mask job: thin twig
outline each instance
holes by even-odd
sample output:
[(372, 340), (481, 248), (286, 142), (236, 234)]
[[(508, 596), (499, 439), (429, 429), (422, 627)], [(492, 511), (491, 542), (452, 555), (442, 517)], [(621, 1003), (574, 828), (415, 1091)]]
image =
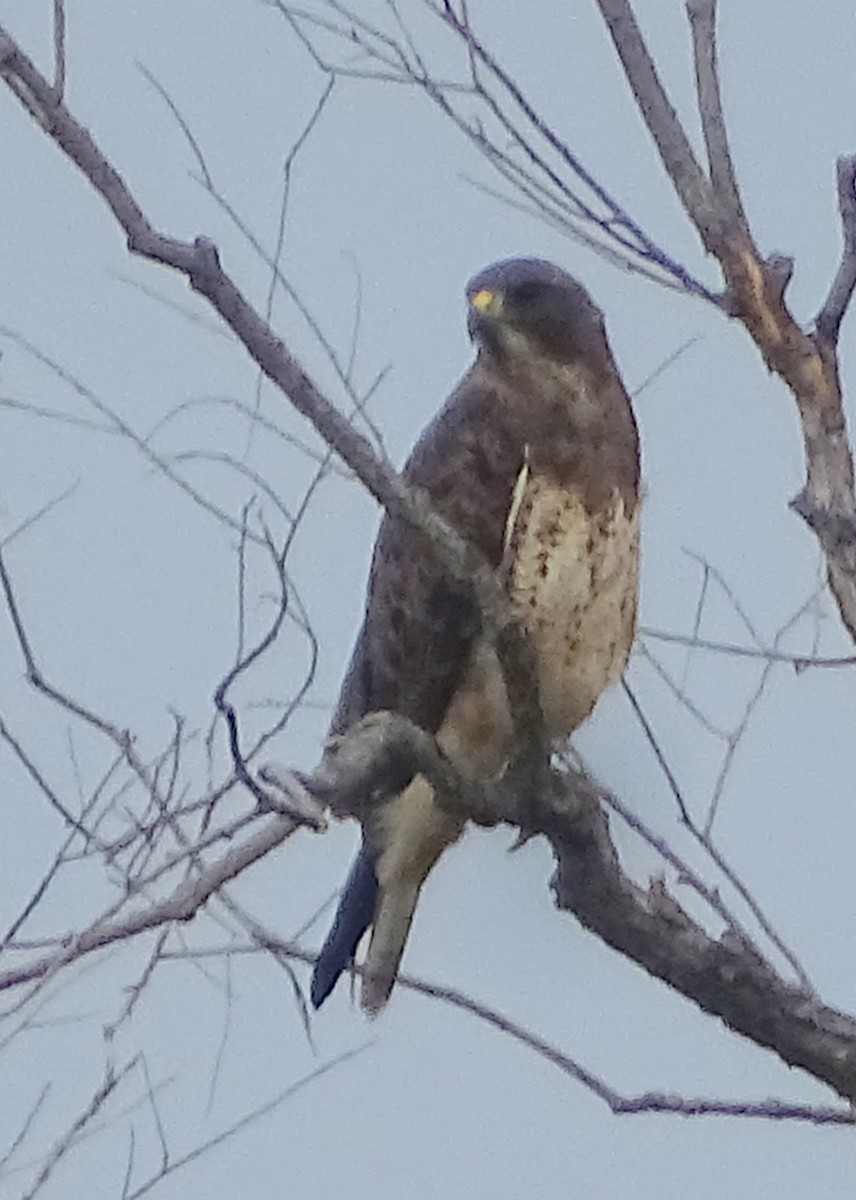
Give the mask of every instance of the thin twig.
[(38, 1096), (25, 1117), (18, 1132), (0, 1158), (0, 1179), (5, 1172), (7, 1166), (14, 1155), (25, 1141), (31, 1128), (43, 1105), (51, 1091), (53, 1083), (49, 1080), (42, 1088)]
[(836, 166), (838, 202), (842, 228), (843, 242), (842, 257), (827, 297), (816, 320), (817, 333), (830, 347), (837, 344), (842, 319), (851, 301), (856, 283), (856, 156), (838, 158)]
[(753, 648), (696, 636), (655, 629), (649, 626), (640, 626), (640, 634), (655, 640), (718, 653), (730, 656), (782, 663), (792, 666), (798, 672), (811, 668), (825, 669), (838, 669), (856, 666), (856, 655), (821, 657), (808, 654), (797, 654), (785, 652), (770, 648)]
[(58, 1139), (45, 1159), (33, 1183), (22, 1195), (21, 1200), (32, 1200), (49, 1178), (60, 1161), (74, 1144), (82, 1132), (104, 1105), (116, 1088), (135, 1066), (137, 1061), (134, 1057), (117, 1072), (108, 1063), (102, 1083), (93, 1094), (89, 1102), (62, 1136)]
[[(401, 973), (397, 979), (397, 988), (458, 1009), (495, 1030), (510, 1037), (588, 1089), (617, 1115), (656, 1113), (689, 1116), (730, 1116), (778, 1120), (795, 1120), (818, 1124), (853, 1125), (856, 1119), (852, 1109), (843, 1107), (800, 1105), (774, 1098), (757, 1101), (749, 1101), (683, 1097), (651, 1091), (634, 1095), (622, 1094), (554, 1044), (490, 1005), (476, 999), (459, 989), (436, 983), (408, 973)], [(206, 949), (168, 952), (164, 959), (180, 962), (198, 957), (216, 957), (256, 953), (260, 946), (256, 945), (211, 947)], [(277, 948), (282, 955), (312, 965), (317, 955), (292, 942), (282, 942), (273, 937), (264, 949)], [(352, 964), (350, 970), (359, 977), (364, 969), (360, 964)]]
[(66, 71), (66, 23), (65, 4), (64, 0), (54, 0), (53, 7), (54, 47), (54, 90), (58, 99), (62, 99), (65, 91)]
[(173, 1174), (229, 1140), (253, 1123), (272, 1112), (312, 1083), (334, 1069), (364, 1052), (373, 1043), (367, 1042), (357, 1048), (343, 1052), (310, 1072), (280, 1092), (270, 1100), (254, 1109), (228, 1127), (184, 1155), (169, 1160), (153, 1175), (140, 1185), (127, 1193), (127, 1200), (139, 1200), (166, 1177)]

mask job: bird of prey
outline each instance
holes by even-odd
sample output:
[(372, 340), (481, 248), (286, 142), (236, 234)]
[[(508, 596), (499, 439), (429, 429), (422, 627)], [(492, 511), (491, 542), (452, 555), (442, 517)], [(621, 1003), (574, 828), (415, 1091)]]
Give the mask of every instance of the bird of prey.
[[(535, 258), (495, 263), (468, 284), (468, 330), (478, 350), (475, 361), (416, 445), (403, 471), (405, 481), (426, 491), (435, 508), (495, 569), (534, 646), (544, 726), (552, 744), (561, 744), (591, 712), (603, 690), (622, 675), (634, 639), (638, 589), (640, 470), (638, 435), (631, 407), (608, 344), (601, 313), (582, 286), (557, 266)], [(512, 731), (501, 667), (471, 598), (444, 573), (430, 545), (408, 525), (385, 517), (374, 550), (364, 617), (330, 731), (339, 735), (368, 713), (385, 710), (401, 713), (435, 736), (442, 751), (464, 773), (488, 781), (501, 773), (512, 747)], [(395, 981), (420, 889), (441, 852), (460, 837), (465, 822), (440, 807), (426, 778), (416, 775), (400, 794), (358, 814), (363, 822), (362, 843), (313, 974), (310, 998), (318, 1008), (351, 961), (364, 931), (372, 929), (361, 986), (361, 1005), (371, 1015), (384, 1007)]]

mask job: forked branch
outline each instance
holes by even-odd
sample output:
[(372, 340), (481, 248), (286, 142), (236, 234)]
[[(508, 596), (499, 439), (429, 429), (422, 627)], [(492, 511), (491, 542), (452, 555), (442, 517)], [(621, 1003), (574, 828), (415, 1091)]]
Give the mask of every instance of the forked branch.
[(710, 166), (710, 178), (704, 174), (694, 157), (686, 135), (654, 66), (629, 0), (598, 0), (599, 7), (615, 44), (624, 72), (671, 182), (707, 250), (718, 260), (727, 284), (729, 312), (744, 324), (767, 366), (785, 382), (796, 402), (803, 430), (807, 482), (792, 506), (813, 529), (826, 559), (828, 581), (848, 633), (856, 640), (856, 509), (852, 456), (847, 436), (837, 356), (837, 336), (856, 283), (856, 205), (852, 159), (839, 163), (839, 202), (844, 230), (844, 251), (840, 268), (813, 333), (805, 333), (786, 305), (785, 295), (791, 265), (779, 256), (764, 260), (757, 249), (741, 204), (727, 138), (717, 70), (715, 0), (690, 0), (688, 11), (693, 31), (700, 111)]

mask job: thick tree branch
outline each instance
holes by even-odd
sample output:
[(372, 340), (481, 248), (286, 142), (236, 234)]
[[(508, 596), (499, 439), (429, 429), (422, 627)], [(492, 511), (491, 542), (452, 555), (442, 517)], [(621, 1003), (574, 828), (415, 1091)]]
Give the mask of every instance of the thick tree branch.
[[(661, 884), (652, 884), (647, 890), (637, 887), (622, 873), (608, 837), (605, 815), (598, 801), (598, 789), (589, 780), (579, 776), (569, 783), (574, 797), (569, 811), (562, 789), (538, 798), (553, 801), (537, 809), (542, 831), (548, 836), (558, 860), (553, 885), (558, 906), (574, 913), (583, 925), (622, 953), (757, 1044), (771, 1049), (789, 1065), (802, 1067), (850, 1101), (856, 1099), (856, 1019), (824, 1005), (782, 980), (751, 946), (728, 931), (714, 940), (687, 914)], [(568, 818), (568, 812), (583, 810), (586, 819)]]
[[(485, 824), (510, 823), (529, 833), (543, 833), (551, 843), (558, 864), (553, 883), (557, 906), (575, 915), (586, 928), (735, 1030), (829, 1085), (847, 1100), (856, 1100), (856, 1021), (784, 981), (750, 944), (730, 931), (715, 939), (681, 908), (659, 883), (643, 890), (623, 874), (610, 838), (602, 803), (605, 793), (586, 776), (566, 770), (550, 770), (532, 791), (509, 785), (493, 793), (460, 777), (437, 750), (434, 740), (396, 714), (374, 714), (331, 746), (317, 772), (305, 780), (311, 791), (335, 807), (350, 810), (353, 796), (371, 786), (381, 793), (395, 790), (418, 769), (443, 788), (442, 803)], [(191, 920), (222, 887), (281, 843), (297, 825), (284, 817), (266, 817), (261, 827), (175, 888), (169, 896), (135, 912), (98, 923), (39, 958), (0, 973), (0, 991), (52, 976), (66, 965), (100, 949), (170, 923)]]
[(462, 815), (480, 825), (491, 826), (504, 822), (526, 826), (526, 816), (520, 797), (548, 785), (552, 777), (546, 765), (546, 756), (524, 755), (510, 765), (499, 783), (487, 785), (458, 771), (440, 750), (434, 737), (397, 712), (373, 712), (354, 724), (346, 733), (330, 739), (317, 770), (299, 778), (309, 792), (339, 815), (363, 818), (386, 799), (401, 792), (417, 773), (429, 779), (441, 805), (457, 816)]
[(354, 796), (373, 792), (380, 797), (398, 791), (417, 770), (430, 778), (444, 807), (486, 824), (511, 823), (528, 834), (543, 833), (550, 841), (558, 865), (552, 884), (557, 906), (575, 915), (588, 930), (739, 1033), (780, 1056), (788, 1065), (801, 1067), (848, 1099), (856, 1102), (856, 1020), (785, 981), (745, 938), (731, 928), (716, 939), (691, 918), (659, 881), (644, 889), (633, 883), (620, 868), (602, 803), (607, 793), (584, 774), (566, 769), (545, 771), (534, 789), (523, 777), (493, 790), (463, 780), (439, 752), (433, 739), (396, 714), (378, 713), (366, 718), (329, 748), (317, 772), (305, 779), (308, 789), (337, 809), (353, 812)]

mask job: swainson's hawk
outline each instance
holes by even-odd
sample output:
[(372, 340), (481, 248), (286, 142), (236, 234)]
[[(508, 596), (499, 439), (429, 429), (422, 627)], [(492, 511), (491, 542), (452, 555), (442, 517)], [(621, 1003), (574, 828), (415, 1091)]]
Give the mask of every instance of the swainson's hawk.
[[(534, 643), (542, 709), (549, 738), (558, 745), (590, 714), (603, 689), (622, 674), (634, 639), (638, 584), (639, 447), (635, 420), (606, 338), (602, 316), (582, 286), (554, 264), (522, 258), (493, 265), (468, 284), (469, 331), (479, 350), (474, 362), (437, 417), (422, 434), (404, 469), (404, 479), (427, 490), (435, 507), (497, 570)], [(435, 736), (452, 763), (487, 780), (500, 772), (509, 752), (511, 732), (503, 679), (494, 651), (483, 635), (471, 599), (445, 577), (430, 547), (407, 526), (386, 517), (376, 542), (364, 619), (331, 726), (339, 734), (366, 714), (384, 709), (402, 713)], [(361, 992), (362, 1008), (373, 1014), (385, 1004), (393, 987), (420, 889), (441, 852), (461, 835), (464, 823), (440, 808), (426, 779), (417, 775), (404, 791), (365, 818), (362, 846), (345, 887), (332, 928), (315, 967), (311, 995), (317, 1008), (352, 958), (363, 932), (372, 927)]]

